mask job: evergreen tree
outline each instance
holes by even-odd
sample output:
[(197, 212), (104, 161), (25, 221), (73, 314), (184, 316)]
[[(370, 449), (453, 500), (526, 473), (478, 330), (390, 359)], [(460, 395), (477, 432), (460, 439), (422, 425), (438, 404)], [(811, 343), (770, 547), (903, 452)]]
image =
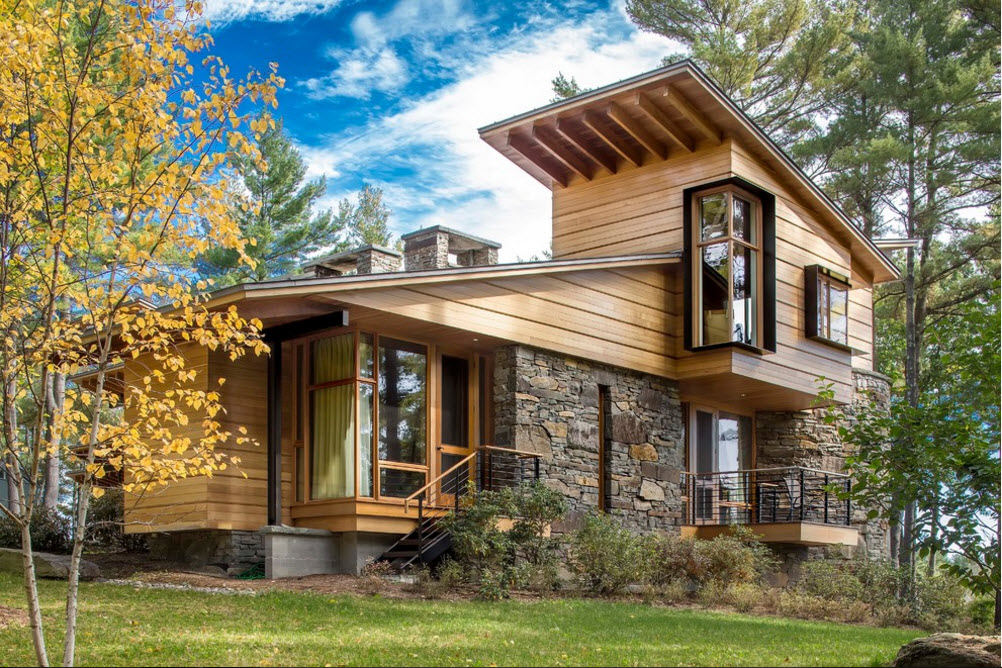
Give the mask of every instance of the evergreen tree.
[(352, 246), (374, 245), (389, 247), (394, 245), (393, 238), (388, 226), (389, 210), (383, 202), (383, 189), (365, 184), (357, 196), (357, 200), (354, 204), (346, 197), (339, 202), (339, 211), (336, 219), (338, 227), (345, 230)]
[(314, 207), (326, 191), (326, 179), (321, 177), (305, 182), (306, 164), (279, 121), (260, 134), (258, 146), (265, 164), (241, 155), (232, 157), (245, 191), (242, 198), (242, 205), (235, 214), (244, 236), (252, 241), (246, 252), (256, 263), (253, 269), (241, 264), (237, 253), (231, 249), (212, 248), (200, 258), (197, 264), (201, 274), (223, 285), (249, 280), (258, 281), (292, 272), (309, 257), (321, 252), (333, 252), (343, 247), (341, 241), (342, 223), (330, 210), (315, 212)]
[(662, 35), (683, 45), (686, 51), (665, 57), (666, 64), (688, 57), (706, 71), (714, 81), (780, 145), (788, 147), (817, 131), (817, 117), (842, 90), (835, 85), (842, 82), (834, 75), (850, 50), (849, 32), (853, 24), (855, 11), (851, 0), (708, 0), (697, 2), (686, 0), (627, 0), (626, 9), (633, 21), (643, 30)]
[(579, 85), (574, 77), (568, 79), (562, 72), (558, 72), (558, 75), (551, 80), (551, 84), (554, 96), (549, 102), (554, 103), (578, 95), (586, 91)]

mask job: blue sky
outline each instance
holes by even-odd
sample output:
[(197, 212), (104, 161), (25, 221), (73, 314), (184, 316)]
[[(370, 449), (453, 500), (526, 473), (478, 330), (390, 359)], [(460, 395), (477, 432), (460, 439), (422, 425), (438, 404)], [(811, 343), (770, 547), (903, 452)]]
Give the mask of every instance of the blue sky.
[(459, 0), (395, 0), (384, 2), (354, 2), (345, 0), (207, 0), (206, 10), (218, 53), (237, 72), (276, 61), (287, 84), (279, 96), (279, 114), (309, 165), (311, 175), (328, 176), (327, 206), (370, 183), (383, 188), (396, 234), (439, 223), (502, 242), (502, 261), (534, 254), (549, 246), (550, 192), (479, 139), (476, 128), (547, 103), (552, 96), (550, 81), (560, 70), (588, 88), (602, 85), (657, 67), (663, 56), (678, 49), (666, 39), (637, 31), (626, 16), (622, 0), (552, 2), (479, 2)]

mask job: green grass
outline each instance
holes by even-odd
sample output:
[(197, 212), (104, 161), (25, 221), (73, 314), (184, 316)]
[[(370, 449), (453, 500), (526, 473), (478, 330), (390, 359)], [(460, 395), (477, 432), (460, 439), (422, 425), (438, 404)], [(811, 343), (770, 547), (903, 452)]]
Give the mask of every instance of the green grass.
[[(544, 665), (688, 665), (851, 666), (886, 665), (901, 645), (921, 634), (909, 630), (872, 628), (588, 600), (489, 603), (334, 597), (300, 593), (269, 593), (256, 596), (216, 595), (182, 591), (141, 589), (85, 582), (81, 592), (82, 603), (78, 643), (78, 665), (312, 665), (521, 666)], [(0, 665), (35, 665), (27, 627), (0, 629)], [(41, 587), (49, 648), (58, 650), (65, 583), (43, 581)], [(20, 579), (0, 573), (0, 605), (25, 608)]]

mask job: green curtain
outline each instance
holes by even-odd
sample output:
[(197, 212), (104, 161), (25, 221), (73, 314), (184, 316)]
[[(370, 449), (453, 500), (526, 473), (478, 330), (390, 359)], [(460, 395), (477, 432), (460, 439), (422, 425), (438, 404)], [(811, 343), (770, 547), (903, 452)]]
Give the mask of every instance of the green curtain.
[(354, 439), (355, 429), (354, 383), (316, 390), (311, 393), (312, 443), (312, 473), (311, 498), (317, 499), (340, 498), (354, 496), (354, 477), (355, 455)]
[[(355, 383), (348, 384), (319, 389), (311, 391), (311, 499), (354, 497), (355, 457)], [(354, 377), (354, 335), (350, 333), (312, 342), (312, 383), (322, 383)]]
[(312, 343), (312, 372), (311, 376), (313, 384), (317, 384), (345, 379), (354, 376), (354, 334), (349, 333), (338, 336), (316, 340)]

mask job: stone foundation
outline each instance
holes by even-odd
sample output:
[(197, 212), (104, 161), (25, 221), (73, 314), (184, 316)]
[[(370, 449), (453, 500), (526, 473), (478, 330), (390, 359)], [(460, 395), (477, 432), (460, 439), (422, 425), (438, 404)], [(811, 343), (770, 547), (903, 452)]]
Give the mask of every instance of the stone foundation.
[(151, 534), (149, 538), (150, 555), (152, 559), (178, 562), (193, 566), (217, 565), (231, 575), (236, 575), (254, 566), (263, 564), (265, 560), (265, 547), (262, 535), (255, 531), (198, 530)]
[(524, 346), (510, 346), (495, 352), (495, 444), (543, 454), (540, 474), (545, 484), (564, 493), (570, 508), (567, 521), (554, 528), (557, 532), (573, 529), (582, 515), (599, 507), (599, 385), (607, 388), (608, 401), (605, 411), (607, 510), (629, 528), (639, 532), (674, 529), (681, 523), (682, 511), (680, 476), (684, 466), (683, 421), (677, 383), (659, 377), (577, 359)]

